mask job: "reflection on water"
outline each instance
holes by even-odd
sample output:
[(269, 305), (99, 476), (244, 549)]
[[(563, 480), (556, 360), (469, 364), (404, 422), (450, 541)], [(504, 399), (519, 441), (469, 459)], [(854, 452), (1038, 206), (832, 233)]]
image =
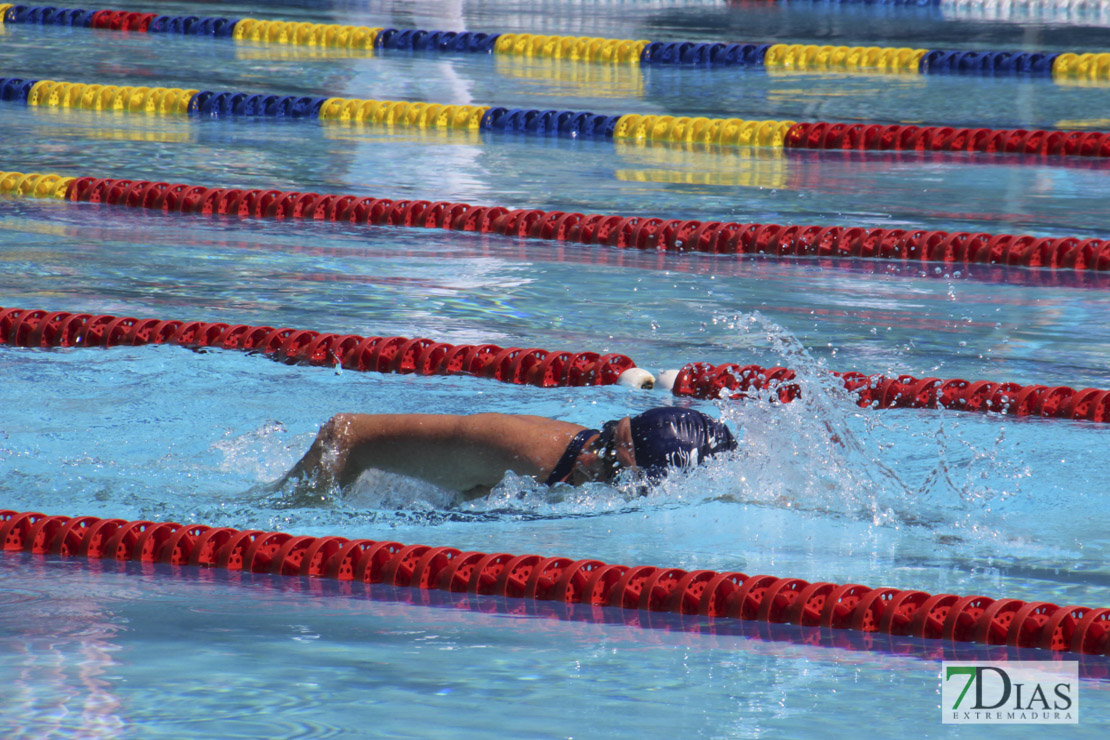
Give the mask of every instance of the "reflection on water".
[(615, 143), (618, 156), (632, 166), (615, 170), (615, 177), (621, 181), (667, 183), (680, 183), (718, 187), (736, 187), (778, 189), (790, 187), (789, 178), (791, 164), (782, 149), (727, 147), (686, 142), (680, 143), (646, 143), (642, 140), (632, 141), (621, 140)]
[[(540, 94), (550, 96), (553, 100), (569, 95), (575, 95), (597, 99), (637, 97), (644, 92), (644, 74), (638, 65), (589, 63), (562, 59), (508, 55), (495, 55), (495, 69), (499, 75), (515, 80), (539, 82)], [(552, 107), (564, 108), (563, 102), (553, 102)], [(606, 101), (605, 106), (614, 104)]]
[[(4, 717), (0, 722), (5, 737), (77, 736), (107, 740), (118, 738), (126, 725), (123, 703), (118, 694), (115, 677), (122, 664), (114, 656), (121, 649), (116, 640), (117, 634), (126, 630), (122, 620), (96, 596), (80, 589), (79, 582), (89, 578), (80, 567), (59, 573), (70, 585), (61, 592), (29, 579), (25, 582), (35, 590), (27, 591), (17, 610), (6, 610), (8, 618), (0, 618), (0, 634), (11, 635), (2, 641), (4, 658), (0, 663), (0, 672), (6, 684)], [(115, 600), (137, 598), (141, 591), (136, 583), (124, 584), (112, 594)]]

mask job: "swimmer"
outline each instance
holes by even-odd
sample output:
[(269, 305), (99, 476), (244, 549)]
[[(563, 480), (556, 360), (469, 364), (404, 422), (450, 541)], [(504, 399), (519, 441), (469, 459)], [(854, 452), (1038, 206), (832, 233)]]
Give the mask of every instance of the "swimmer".
[(426, 414), (338, 414), (324, 424), (309, 450), (278, 485), (297, 480), (297, 491), (322, 493), (352, 484), (366, 469), (376, 469), (417, 478), (472, 498), (488, 494), (508, 472), (531, 477), (548, 485), (612, 481), (621, 470), (633, 471), (653, 482), (662, 478), (670, 467), (693, 467), (711, 455), (737, 447), (727, 426), (693, 409), (662, 407), (606, 423), (599, 430), (540, 416), (487, 413), (468, 415)]

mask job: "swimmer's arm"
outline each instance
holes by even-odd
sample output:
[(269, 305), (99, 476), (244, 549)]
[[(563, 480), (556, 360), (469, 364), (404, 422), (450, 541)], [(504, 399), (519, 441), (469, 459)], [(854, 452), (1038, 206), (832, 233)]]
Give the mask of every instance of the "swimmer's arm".
[(567, 441), (581, 427), (543, 417), (486, 413), (471, 415), (409, 414), (338, 414), (325, 424), (308, 452), (285, 478), (300, 478), (318, 491), (346, 486), (355, 481), (363, 471), (372, 468), (419, 478), (445, 488), (460, 491), (487, 491), (499, 482), (508, 470), (524, 475), (542, 476), (553, 467)]

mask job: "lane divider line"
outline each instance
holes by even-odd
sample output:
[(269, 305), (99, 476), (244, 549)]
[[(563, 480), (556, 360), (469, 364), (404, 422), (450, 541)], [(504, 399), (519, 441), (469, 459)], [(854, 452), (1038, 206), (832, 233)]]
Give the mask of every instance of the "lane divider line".
[(123, 86), (0, 77), (0, 101), (24, 102), (27, 106), (155, 115), (188, 116), (223, 119), (255, 116), (311, 119), (355, 125), (447, 130), (451, 129), (546, 137), (595, 138), (649, 145), (664, 143), (735, 147), (761, 147), (786, 150), (957, 152), (1037, 156), (1032, 162), (1048, 157), (1110, 158), (1110, 132), (1075, 130), (960, 128), (948, 126), (815, 122), (627, 114), (606, 115), (583, 111), (548, 109), (508, 109), (503, 107), (312, 96), (302, 96), (141, 86)]
[[(285, 363), (387, 373), (431, 375), (467, 375), (541, 387), (577, 387), (622, 384), (644, 389), (660, 386), (676, 396), (715, 400), (738, 400), (761, 394), (789, 404), (803, 395), (795, 372), (787, 368), (732, 364), (687, 363), (668, 384), (662, 372), (658, 380), (625, 355), (559, 352), (492, 345), (452, 345), (427, 338), (367, 337), (284, 328), (107, 315), (0, 307), (0, 344), (27, 348), (140, 346), (152, 343), (258, 352)], [(1110, 423), (1110, 391), (1094, 388), (1075, 389), (1065, 386), (1026, 385), (929, 377), (868, 375), (857, 372), (830, 372), (863, 408), (929, 408)]]
[(177, 183), (90, 177), (63, 177), (56, 174), (0, 172), (0, 195), (48, 198), (214, 217), (327, 220), (369, 225), (432, 228), (650, 251), (845, 259), (886, 259), (911, 264), (970, 264), (1052, 269), (1080, 273), (1110, 271), (1110, 240), (1083, 238), (841, 226), (789, 225), (638, 217), (482, 206), (444, 201), (403, 200), (268, 189), (227, 189)]
[(1057, 53), (867, 47), (803, 44), (671, 42), (517, 33), (486, 33), (362, 27), (223, 17), (173, 16), (114, 10), (60, 9), (52, 6), (0, 5), (0, 21), (6, 24), (25, 23), (147, 33), (183, 34), (270, 44), (342, 47), (351, 49), (483, 53), (638, 66), (681, 65), (766, 68), (770, 70), (908, 74), (949, 74), (1006, 77), (1049, 77), (1058, 81), (1110, 81), (1110, 53)]
[(318, 537), (170, 522), (132, 521), (84, 516), (71, 517), (2, 510), (0, 514), (0, 544), (4, 551), (210, 568), (293, 577), (310, 577), (518, 599), (584, 604), (626, 611), (700, 615), (711, 620), (744, 620), (910, 637), (954, 643), (974, 643), (1106, 656), (1110, 647), (1110, 609), (974, 595), (932, 594), (918, 590), (881, 588), (732, 572), (608, 564), (597, 559), (484, 552), (333, 536)]

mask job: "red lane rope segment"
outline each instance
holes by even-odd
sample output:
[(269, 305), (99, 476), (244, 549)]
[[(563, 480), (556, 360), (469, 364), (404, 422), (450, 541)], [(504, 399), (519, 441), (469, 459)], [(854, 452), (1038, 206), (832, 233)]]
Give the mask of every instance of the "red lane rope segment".
[(0, 307), (0, 343), (24, 347), (103, 347), (160, 344), (259, 351), (279, 361), (328, 367), (341, 366), (348, 370), (431, 375), (471, 375), (513, 383), (545, 387), (603, 385), (614, 384), (623, 371), (635, 366), (631, 359), (619, 354), (552, 352), (543, 349), (505, 348), (493, 344), (453, 345), (425, 338), (389, 337), (363, 337), (284, 328), (127, 317)]
[(653, 218), (479, 206), (444, 201), (402, 200), (256, 189), (252, 190), (212, 188), (176, 183), (81, 177), (68, 184), (67, 200), (129, 206), (159, 211), (274, 219), (298, 218), (380, 225), (447, 229), (646, 250), (866, 259), (873, 258), (920, 262), (985, 264), (1087, 271), (1110, 271), (1110, 240), (1004, 234), (810, 225), (785, 225)]
[(879, 588), (730, 572), (606, 564), (599, 560), (481, 552), (331, 536), (317, 537), (176, 523), (59, 516), (4, 510), (0, 512), (0, 546), (6, 551), (194, 566), (277, 575), (318, 577), (406, 587), (672, 613), (871, 632), (957, 642), (970, 642), (1102, 655), (1110, 649), (1110, 609), (949, 594), (931, 595), (922, 591)]
[[(1087, 388), (1078, 390), (1065, 386), (1026, 385), (929, 377), (869, 375), (857, 372), (831, 372), (856, 399), (859, 406), (877, 408), (942, 408), (965, 411), (993, 412), (1018, 416), (1039, 416), (1110, 423), (1110, 390)], [(742, 399), (757, 391), (769, 391), (781, 402), (791, 402), (802, 395), (794, 371), (783, 367), (765, 368), (757, 365), (689, 363), (680, 370), (673, 387), (674, 395), (706, 399)]]
[(1098, 131), (1069, 130), (962, 128), (947, 126), (927, 126), (835, 123), (818, 121), (810, 123), (797, 123), (785, 133), (783, 147), (790, 149), (944, 152), (968, 152), (1055, 156), (1110, 157), (1110, 133)]

